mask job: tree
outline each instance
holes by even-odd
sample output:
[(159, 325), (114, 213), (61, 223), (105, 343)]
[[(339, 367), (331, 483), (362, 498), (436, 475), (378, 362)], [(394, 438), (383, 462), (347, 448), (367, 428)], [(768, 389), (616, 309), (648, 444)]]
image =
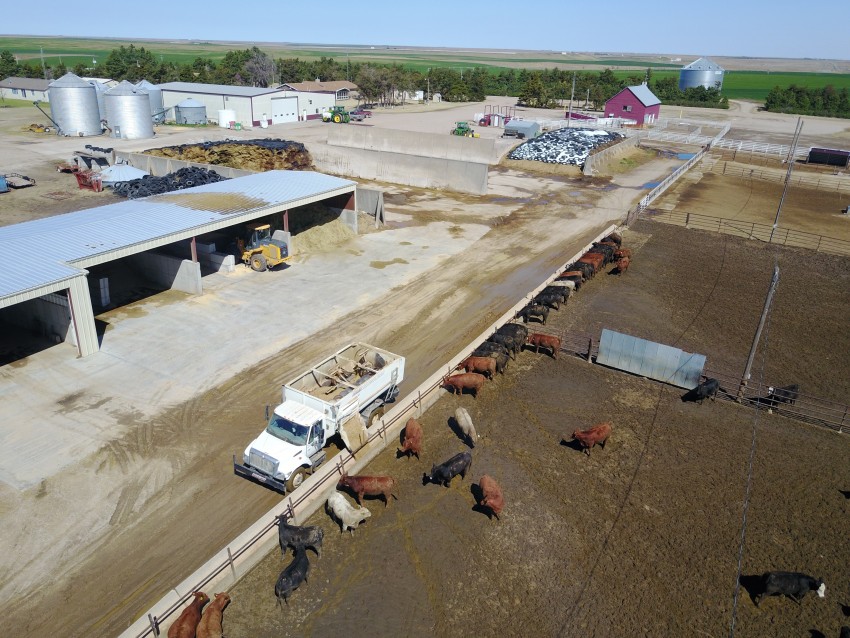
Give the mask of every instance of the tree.
[(543, 82), (539, 73), (531, 73), (518, 96), (518, 103), (524, 105), (531, 107), (543, 108), (548, 106), (550, 101), (547, 90)]
[(277, 76), (276, 66), (272, 58), (258, 48), (254, 46), (250, 52), (250, 56), (244, 65), (244, 69), (249, 82), (252, 86), (267, 87), (274, 83)]
[(0, 54), (0, 80), (9, 77), (19, 76), (19, 65), (14, 55), (9, 50), (3, 50)]
[(153, 75), (158, 67), (154, 55), (143, 47), (137, 49), (133, 43), (128, 47), (122, 46), (111, 51), (103, 65), (103, 72), (112, 79), (119, 80), (127, 80), (134, 83), (140, 80)]

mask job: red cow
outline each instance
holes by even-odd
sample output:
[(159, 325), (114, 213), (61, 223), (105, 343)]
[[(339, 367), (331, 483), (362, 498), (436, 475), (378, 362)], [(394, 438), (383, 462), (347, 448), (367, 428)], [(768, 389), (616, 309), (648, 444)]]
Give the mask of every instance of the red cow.
[(504, 506), (504, 499), (502, 491), (495, 479), (485, 474), (480, 479), (479, 484), (482, 494), (482, 498), (480, 502), (481, 506), (489, 508), (498, 520)]
[(594, 426), (584, 431), (576, 430), (573, 434), (572, 438), (578, 440), (581, 445), (588, 456), (590, 455), (590, 449), (598, 443), (604, 449), (606, 442), (612, 431), (612, 423), (605, 422)]
[(632, 250), (625, 248), (621, 248), (614, 252), (614, 259), (619, 259), (624, 257), (631, 258), (632, 256)]
[(585, 278), (584, 275), (581, 271), (577, 270), (564, 270), (559, 276), (559, 278), (569, 279), (572, 278), (578, 278), (583, 282)]
[(422, 449), (423, 431), (421, 425), (414, 418), (410, 418), (406, 424), (404, 431), (404, 436), (402, 445), (399, 451), (399, 456), (403, 455), (407, 455), (408, 459), (412, 453), (419, 459)]
[(231, 599), (229, 595), (226, 593), (216, 593), (213, 600), (204, 611), (197, 629), (197, 634), (196, 638), (223, 638), (222, 624), (223, 610), (227, 606)]
[(467, 373), (472, 372), (483, 374), (489, 379), (492, 379), (496, 372), (496, 361), (491, 357), (478, 357), (472, 356), (469, 357), (459, 364), (458, 369), (463, 368)]
[(444, 378), (443, 383), (443, 387), (450, 388), (453, 393), (457, 392), (462, 393), (467, 389), (472, 390), (473, 395), (477, 400), (477, 393), (484, 384), (486, 379), (483, 375), (475, 373), (467, 373), (463, 374), (458, 374)]
[(167, 634), (167, 638), (195, 638), (198, 625), (201, 619), (201, 611), (204, 605), (209, 602), (209, 598), (205, 593), (198, 591), (193, 594), (194, 598), (170, 627)]
[(337, 485), (338, 488), (347, 488), (354, 492), (356, 496), (358, 505), (362, 505), (362, 499), (364, 495), (375, 496), (382, 495), (385, 502), (385, 508), (388, 504), (390, 495), (397, 500), (397, 497), (391, 492), (395, 487), (395, 479), (387, 476), (348, 476), (344, 474)]
[(630, 264), (630, 259), (627, 257), (622, 257), (617, 261), (616, 266), (617, 271), (620, 275), (626, 272)]
[(580, 263), (587, 263), (592, 267), (594, 274), (599, 271), (600, 268), (602, 268), (605, 260), (605, 255), (598, 253), (586, 253), (577, 261)]
[(559, 337), (540, 333), (531, 333), (527, 338), (527, 344), (534, 346), (535, 349), (535, 353), (539, 352), (539, 347), (543, 346), (543, 347), (551, 349), (552, 359), (556, 359), (561, 346), (561, 341)]

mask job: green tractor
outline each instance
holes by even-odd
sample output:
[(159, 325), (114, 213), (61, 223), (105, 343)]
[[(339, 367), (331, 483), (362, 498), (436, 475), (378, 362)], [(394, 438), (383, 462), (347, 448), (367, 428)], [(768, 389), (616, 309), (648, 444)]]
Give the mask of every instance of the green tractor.
[(332, 106), (329, 110), (325, 110), (322, 114), (322, 122), (346, 123), (350, 123), (350, 114), (341, 106)]
[(474, 131), (469, 125), (466, 121), (461, 121), (455, 123), (455, 128), (450, 131), (450, 134), (458, 136), (471, 137), (475, 137)]

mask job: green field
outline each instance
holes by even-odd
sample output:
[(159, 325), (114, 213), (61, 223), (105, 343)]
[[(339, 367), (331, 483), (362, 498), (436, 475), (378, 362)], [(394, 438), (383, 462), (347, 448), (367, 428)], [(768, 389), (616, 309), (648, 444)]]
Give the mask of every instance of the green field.
[[(490, 74), (513, 69), (568, 68), (579, 64), (612, 69), (618, 78), (640, 74), (642, 69), (650, 68), (655, 79), (678, 76), (678, 67), (672, 64), (644, 59), (609, 59), (605, 56), (589, 59), (535, 52), (504, 53), (483, 51), (477, 56), (474, 51), (445, 52), (441, 50), (419, 51), (403, 48), (375, 48), (359, 46), (321, 48), (313, 45), (260, 44), (260, 48), (274, 58), (298, 58), (305, 61), (317, 61), (323, 57), (336, 59), (342, 65), (347, 61), (365, 63), (396, 64), (425, 73), (430, 68), (447, 67), (463, 71), (482, 65)], [(102, 64), (112, 50), (131, 43), (125, 40), (19, 36), (0, 36), (0, 50), (9, 50), (23, 62), (41, 61), (42, 49), (45, 63), (54, 66), (62, 62), (69, 68), (81, 63), (90, 66), (93, 59)], [(731, 99), (763, 100), (774, 86), (788, 87), (792, 84), (812, 88), (833, 85), (836, 89), (850, 88), (850, 74), (746, 71), (727, 71), (724, 79), (723, 94)], [(191, 63), (196, 57), (208, 58), (216, 62), (222, 59), (228, 51), (249, 48), (252, 44), (187, 41), (145, 41), (133, 42), (138, 47), (144, 47), (161, 60), (183, 64)]]

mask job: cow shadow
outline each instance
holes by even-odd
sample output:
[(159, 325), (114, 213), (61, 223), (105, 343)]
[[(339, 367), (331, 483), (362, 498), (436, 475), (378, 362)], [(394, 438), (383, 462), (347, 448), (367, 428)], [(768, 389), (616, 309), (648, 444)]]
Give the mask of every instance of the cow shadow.
[(448, 426), (452, 431), (460, 440), (463, 443), (472, 449), (474, 449), (474, 445), (470, 445), (470, 441), (466, 434), (463, 431), (458, 421), (453, 415), (448, 418)]
[(763, 577), (760, 573), (759, 575), (742, 575), (740, 578), (740, 584), (749, 594), (751, 601), (755, 606), (757, 598), (763, 591)]
[(579, 440), (571, 437), (567, 438), (567, 435), (562, 436), (560, 441), (560, 445), (578, 452), (583, 452), (584, 449)]
[(839, 490), (841, 489), (837, 490), (843, 495), (845, 499), (850, 499), (850, 490)]
[(473, 483), (470, 487), (470, 491), (476, 503), (472, 506), (471, 510), (486, 515), (490, 521), (494, 515), (490, 508), (482, 505), (481, 502), (484, 497), (483, 491), (478, 483)]
[(681, 396), (681, 400), (684, 404), (689, 402), (696, 403), (701, 401), (699, 395), (698, 388), (694, 388), (689, 390), (683, 395)]
[(825, 634), (819, 630), (815, 629), (811, 629), (809, 630), (810, 634), (810, 638), (826, 638)]
[(375, 495), (364, 494), (360, 502), (358, 504), (357, 495), (351, 488), (345, 486), (337, 486), (338, 490), (351, 496), (354, 501), (355, 505), (362, 507), (366, 506), (366, 501), (377, 500), (384, 503), (386, 508), (389, 503), (389, 498), (382, 494), (373, 494)]
[(850, 617), (850, 605), (846, 605), (841, 603), (839, 603), (842, 613), (845, 617)]

